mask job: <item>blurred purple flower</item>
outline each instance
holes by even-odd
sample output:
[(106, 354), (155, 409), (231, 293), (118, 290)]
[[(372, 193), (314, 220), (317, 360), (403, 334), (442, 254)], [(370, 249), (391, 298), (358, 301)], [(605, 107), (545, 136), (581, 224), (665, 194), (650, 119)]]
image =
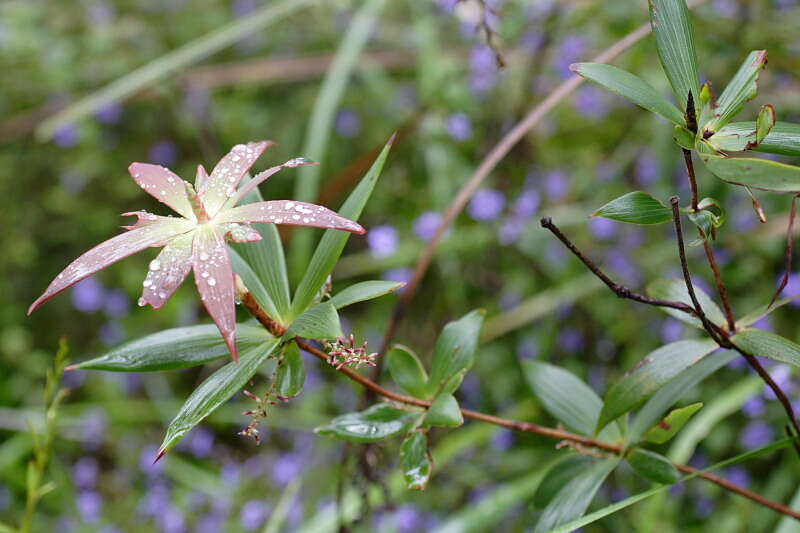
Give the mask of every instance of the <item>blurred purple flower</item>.
[(91, 450), (98, 449), (103, 442), (105, 437), (107, 426), (107, 416), (104, 409), (100, 408), (96, 408), (89, 411), (83, 415), (80, 425), (81, 429), (81, 437), (85, 448)]
[(412, 505), (407, 504), (399, 507), (394, 513), (395, 525), (398, 533), (414, 533), (420, 531), (424, 523), (424, 518), (417, 507)]
[(224, 484), (230, 487), (234, 487), (238, 485), (241, 479), (241, 466), (237, 463), (232, 461), (228, 461), (222, 466), (221, 473), (221, 478)]
[(190, 114), (198, 121), (202, 121), (206, 120), (211, 102), (208, 91), (209, 90), (195, 86), (191, 86), (187, 88), (183, 98), (183, 105)]
[(621, 246), (625, 251), (631, 251), (640, 248), (644, 244), (646, 235), (642, 230), (628, 228), (622, 239)]
[(729, 468), (726, 473), (728, 480), (736, 484), (744, 487), (748, 487), (751, 485), (752, 479), (747, 469), (741, 466), (737, 465)]
[(499, 306), (501, 310), (506, 311), (518, 305), (522, 301), (522, 296), (520, 292), (511, 288), (510, 290), (506, 290), (501, 293), (499, 301)]
[(569, 353), (573, 353), (577, 352), (583, 348), (585, 343), (583, 336), (580, 331), (573, 328), (563, 328), (558, 336), (558, 345), (565, 351)]
[(561, 78), (565, 79), (573, 75), (569, 68), (570, 64), (574, 63), (580, 60), (586, 49), (586, 42), (584, 38), (579, 36), (568, 36), (561, 42), (555, 55), (556, 59), (555, 69)]
[(128, 315), (130, 308), (130, 301), (125, 292), (119, 289), (110, 289), (105, 295), (104, 310), (109, 317), (116, 318), (121, 318)]
[(713, 4), (713, 8), (717, 15), (726, 18), (736, 18), (738, 11), (738, 0), (714, 0)]
[(538, 191), (532, 188), (527, 188), (519, 195), (514, 203), (513, 211), (518, 216), (524, 218), (530, 218), (537, 214), (541, 201), (540, 195)]
[(451, 13), (455, 11), (456, 7), (460, 0), (438, 0), (438, 4), (441, 9), (446, 12)]
[(524, 360), (528, 360), (537, 358), (539, 353), (539, 346), (537, 341), (530, 337), (528, 337), (521, 340), (517, 345), (517, 353), (519, 358)]
[(214, 433), (209, 429), (204, 426), (198, 426), (192, 430), (189, 436), (189, 450), (192, 455), (199, 458), (204, 458), (209, 456), (213, 450), (214, 442)]
[(757, 418), (763, 415), (766, 409), (766, 403), (762, 397), (757, 395), (750, 398), (743, 404), (742, 411), (748, 418)]
[(576, 91), (575, 100), (575, 109), (583, 116), (592, 119), (598, 119), (607, 115), (610, 108), (610, 102), (606, 91), (594, 85), (584, 85)]
[(99, 493), (92, 491), (83, 491), (78, 494), (76, 501), (79, 513), (83, 521), (89, 523), (94, 523), (100, 520), (102, 511), (103, 503), (102, 498)]
[[(778, 364), (767, 370), (774, 381), (784, 392), (791, 393), (794, 387), (792, 381), (792, 372), (790, 367), (785, 364)], [(777, 399), (774, 392), (769, 386), (765, 385), (764, 388), (764, 396), (771, 401)]]
[(589, 222), (591, 232), (597, 239), (605, 241), (612, 239), (616, 235), (619, 228), (615, 221), (606, 218), (598, 217), (592, 217)]
[(493, 189), (480, 189), (474, 195), (468, 207), (468, 213), (474, 219), (480, 221), (488, 221), (495, 220), (501, 213), (505, 205), (506, 200), (505, 196), (501, 191)]
[(78, 488), (86, 490), (95, 488), (97, 483), (97, 479), (99, 471), (99, 466), (97, 461), (94, 457), (86, 456), (77, 460), (74, 465), (72, 471), (72, 477), (74, 485)]
[(603, 181), (609, 181), (615, 177), (617, 173), (616, 167), (611, 163), (607, 161), (602, 161), (604, 162), (600, 162), (596, 168), (596, 173), (598, 180)]
[(76, 146), (80, 139), (79, 130), (75, 125), (69, 124), (64, 126), (63, 126), (54, 133), (53, 140), (56, 145), (62, 148), (70, 148)]
[(233, 5), (233, 12), (235, 17), (239, 18), (247, 16), (255, 12), (258, 8), (258, 0), (234, 0)]
[(529, 52), (537, 52), (541, 48), (545, 41), (545, 37), (543, 33), (535, 30), (530, 30), (523, 35), (520, 41), (521, 47)]
[(123, 325), (116, 321), (111, 320), (102, 325), (98, 333), (100, 340), (107, 346), (115, 346), (123, 341), (126, 333)]
[(158, 454), (159, 449), (158, 446), (152, 445), (147, 445), (141, 452), (139, 458), (139, 467), (141, 471), (151, 477), (158, 475), (162, 472), (165, 461), (162, 460), (156, 463), (154, 461)]
[(413, 224), (413, 231), (419, 238), (427, 242), (432, 239), (442, 222), (443, 217), (439, 212), (431, 211), (427, 211), (418, 217)]
[(745, 450), (756, 449), (767, 445), (772, 442), (774, 435), (774, 430), (770, 425), (762, 421), (752, 421), (745, 426), (740, 435), (740, 443)]
[(751, 325), (751, 327), (759, 329), (766, 331), (775, 331), (772, 325), (770, 316), (763, 316)]
[(606, 373), (605, 367), (601, 365), (590, 365), (588, 371), (587, 381), (592, 388), (599, 393), (602, 393), (605, 387)]
[[(789, 274), (787, 284), (782, 292), (781, 297), (786, 298), (792, 298), (800, 296), (800, 272), (793, 272)], [(800, 298), (788, 304), (794, 307), (800, 307)], [(778, 278), (776, 283), (780, 283), (781, 277)]]
[(393, 226), (387, 225), (382, 225), (371, 228), (367, 234), (366, 240), (371, 252), (372, 256), (379, 259), (391, 256), (397, 251), (399, 241), (398, 232)]
[(641, 153), (637, 158), (635, 164), (635, 178), (638, 185), (645, 187), (653, 184), (660, 177), (660, 164), (653, 154), (648, 150)]
[(490, 444), (491, 449), (498, 452), (506, 451), (512, 448), (516, 439), (513, 431), (506, 429), (500, 429), (493, 434)]
[(178, 507), (174, 505), (169, 505), (160, 517), (160, 523), (163, 533), (185, 533), (188, 531), (185, 517), (182, 510)]
[(704, 496), (700, 496), (695, 502), (695, 511), (697, 515), (701, 518), (706, 518), (712, 514), (714, 510), (715, 505), (713, 500), (708, 497)]
[(353, 138), (360, 132), (361, 126), (361, 121), (357, 113), (353, 110), (347, 109), (342, 109), (337, 115), (335, 121), (335, 131), (341, 136), (347, 138)]
[(665, 320), (661, 330), (661, 338), (664, 343), (671, 343), (680, 340), (683, 336), (684, 327), (682, 322), (672, 318), (669, 318)]
[(104, 1), (97, 1), (90, 4), (86, 7), (86, 16), (91, 26), (102, 26), (107, 25), (113, 22), (116, 14), (114, 6)]
[(448, 116), (446, 123), (446, 128), (449, 135), (456, 141), (465, 141), (471, 138), (473, 133), (470, 118), (464, 113), (456, 113)]
[(195, 533), (218, 533), (224, 530), (225, 516), (217, 512), (213, 512), (204, 515), (198, 520), (195, 526)]
[(490, 48), (483, 45), (473, 47), (470, 57), (470, 65), (471, 69), (470, 82), (471, 91), (477, 96), (482, 96), (495, 86), (498, 78), (496, 57), (494, 51)]
[(271, 475), (274, 482), (282, 486), (286, 485), (300, 475), (303, 470), (306, 460), (302, 455), (294, 453), (288, 453), (282, 455), (273, 463)]
[(759, 223), (756, 215), (752, 211), (752, 210), (740, 208), (735, 210), (732, 214), (731, 219), (733, 226), (738, 233), (748, 233), (755, 229)]
[(509, 245), (517, 241), (521, 235), (525, 225), (524, 221), (520, 218), (516, 216), (512, 216), (505, 219), (498, 231), (498, 241), (503, 245)]
[(99, 109), (95, 114), (95, 118), (100, 122), (107, 125), (113, 125), (118, 123), (122, 117), (123, 111), (123, 106), (117, 102), (112, 102)]
[(268, 514), (269, 508), (265, 502), (261, 500), (250, 500), (243, 505), (240, 514), (240, 522), (243, 528), (247, 531), (252, 531), (261, 527), (264, 523)]
[(71, 291), (71, 299), (73, 307), (81, 312), (88, 313), (93, 313), (100, 310), (103, 306), (105, 298), (105, 291), (103, 285), (93, 276), (76, 284)]
[(569, 179), (565, 171), (559, 170), (554, 170), (547, 174), (544, 179), (544, 186), (545, 192), (549, 200), (554, 201), (558, 201), (564, 198), (569, 191), (570, 186)]
[(174, 165), (177, 161), (179, 156), (177, 144), (169, 140), (164, 139), (151, 146), (148, 157), (152, 163), (168, 167)]

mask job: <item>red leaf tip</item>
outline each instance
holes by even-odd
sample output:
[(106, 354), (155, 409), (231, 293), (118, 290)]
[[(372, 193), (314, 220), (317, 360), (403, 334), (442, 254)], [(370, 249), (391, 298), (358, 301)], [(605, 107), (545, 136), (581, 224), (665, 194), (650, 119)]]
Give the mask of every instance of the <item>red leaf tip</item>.
[(163, 448), (159, 450), (159, 451), (153, 462), (153, 464), (155, 464), (161, 459), (162, 459), (167, 452), (167, 450)]

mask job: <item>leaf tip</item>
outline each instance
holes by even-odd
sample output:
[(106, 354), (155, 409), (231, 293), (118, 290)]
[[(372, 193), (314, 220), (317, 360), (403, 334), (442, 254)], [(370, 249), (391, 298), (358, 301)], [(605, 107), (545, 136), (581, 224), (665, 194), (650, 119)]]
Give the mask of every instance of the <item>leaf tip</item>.
[(391, 136), (386, 144), (389, 147), (393, 147), (394, 144), (397, 139), (398, 135), (398, 131), (396, 129)]
[(80, 368), (80, 364), (73, 364), (66, 366), (64, 369), (64, 371), (72, 371), (77, 370)]
[(155, 458), (153, 462), (153, 464), (155, 464), (163, 458), (166, 454), (168, 450), (165, 448), (161, 448)]

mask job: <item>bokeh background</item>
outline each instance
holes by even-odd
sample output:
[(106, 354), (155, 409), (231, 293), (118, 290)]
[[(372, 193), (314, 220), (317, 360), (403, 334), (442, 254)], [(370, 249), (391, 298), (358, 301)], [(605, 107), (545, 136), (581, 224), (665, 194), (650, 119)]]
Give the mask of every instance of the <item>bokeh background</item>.
[[(132, 160), (164, 164), (190, 180), (197, 162), (209, 167), (235, 143), (264, 139), (276, 140), (257, 168), (304, 154), (316, 101), (325, 97), (323, 80), (362, 3), (354, 0), (316, 1), (212, 54), (55, 130), (50, 140), (34, 133), (46, 118), (150, 61), (228, 25), (257, 16), (278, 0), (5, 0), (0, 3), (0, 475), (0, 521), (16, 522), (24, 505), (25, 467), (31, 448), (28, 423), (40, 428), (43, 379), (61, 336), (67, 336), (76, 361), (128, 340), (174, 326), (208, 321), (190, 282), (161, 311), (139, 309), (135, 305), (152, 251), (136, 255), (92, 277), (26, 318), (25, 309), (70, 260), (118, 231), (120, 213), (142, 208), (163, 212), (126, 174)], [(371, 509), (354, 511), (359, 531), (525, 531), (536, 523), (530, 479), (555, 452), (554, 442), (477, 423), (431, 433), (437, 471), (426, 493), (408, 492), (397, 477), (397, 441), (375, 448), (368, 471), (384, 485), (369, 485), (356, 461), (358, 448), (312, 434), (315, 426), (358, 406), (362, 391), (330, 369), (307, 359), (308, 381), (302, 396), (272, 409), (259, 445), (236, 434), (247, 425), (250, 402), (240, 394), (194, 430), (164, 462), (151, 464), (167, 423), (212, 367), (160, 374), (68, 373), (64, 383), (72, 390), (63, 408), (50, 474), (58, 487), (40, 503), (37, 532), (261, 532), (278, 506), (288, 509), (282, 531), (337, 531), (339, 492), (354, 510), (364, 490), (376, 495)], [(522, 381), (518, 361), (533, 357), (563, 365), (588, 381), (598, 393), (660, 343), (698, 334), (658, 311), (615, 299), (538, 226), (538, 216), (549, 215), (616, 278), (635, 287), (679, 272), (670, 227), (638, 228), (587, 216), (598, 206), (632, 189), (646, 189), (662, 199), (688, 191), (670, 126), (594, 86), (584, 85), (542, 120), (491, 175), (447, 236), (396, 338), (427, 358), (441, 325), (477, 307), (488, 310), (483, 344), (458, 396), (466, 407), (554, 425)], [(509, 128), (567, 77), (569, 63), (590, 58), (648, 20), (644, 1), (494, 0), (488, 23), (507, 66), (501, 69), (476, 24), (476, 7), (451, 0), (392, 0), (381, 10), (335, 110), (322, 160), (319, 202), (336, 209), (393, 130), (400, 130), (398, 141), (361, 221), (371, 232), (364, 238), (352, 238), (334, 275), (335, 290), (366, 279), (406, 280), (454, 194)], [(722, 87), (750, 49), (769, 49), (769, 63), (750, 113), (766, 102), (776, 106), (780, 120), (800, 120), (800, 4), (795, 0), (711, 0), (694, 12), (702, 76)], [(717, 373), (686, 399), (707, 402), (690, 434), (663, 448), (670, 456), (700, 467), (781, 437), (783, 411), (746, 368), (735, 364)], [(700, 171), (701, 193), (722, 200), (730, 214), (717, 245), (735, 308), (741, 314), (769, 300), (782, 270), (788, 197), (760, 195), (770, 221), (759, 225), (746, 194)], [(712, 485), (693, 482), (589, 527), (585, 531), (680, 531), (753, 532), (776, 530), (777, 516)], [(789, 502), (798, 488), (798, 463), (787, 450), (723, 472), (728, 478), (775, 499)], [(377, 346), (397, 297), (391, 296), (345, 310), (346, 329)], [(636, 45), (615, 62), (668, 92), (651, 39)], [(630, 472), (619, 470), (594, 503), (605, 505), (647, 487)], [(798, 309), (788, 306), (760, 325), (798, 339)], [(297, 170), (287, 170), (261, 188), (269, 198), (292, 198)], [(769, 369), (800, 405), (800, 383), (787, 366)], [(699, 285), (710, 278), (698, 249), (689, 251)], [(800, 294), (800, 274), (792, 274), (788, 294)], [(304, 229), (283, 234), (289, 253), (296, 238)]]

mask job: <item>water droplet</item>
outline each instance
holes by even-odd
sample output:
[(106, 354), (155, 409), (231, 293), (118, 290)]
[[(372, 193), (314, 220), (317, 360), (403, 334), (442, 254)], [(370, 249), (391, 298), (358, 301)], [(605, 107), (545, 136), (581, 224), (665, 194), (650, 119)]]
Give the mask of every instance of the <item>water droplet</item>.
[(140, 297), (137, 302), (138, 306), (143, 307), (146, 305), (146, 300), (142, 297)]
[(153, 282), (149, 279), (145, 279), (142, 284), (144, 288), (145, 287), (149, 287), (152, 283)]
[(206, 261), (209, 259), (209, 255), (205, 252), (201, 252), (199, 255), (199, 259), (202, 261)]
[(216, 285), (216, 279), (212, 277), (207, 280), (207, 281), (210, 287), (211, 285), (212, 287)]
[(155, 259), (151, 261), (149, 265), (149, 269), (152, 271), (156, 271), (160, 270), (161, 266), (161, 264), (159, 260)]

